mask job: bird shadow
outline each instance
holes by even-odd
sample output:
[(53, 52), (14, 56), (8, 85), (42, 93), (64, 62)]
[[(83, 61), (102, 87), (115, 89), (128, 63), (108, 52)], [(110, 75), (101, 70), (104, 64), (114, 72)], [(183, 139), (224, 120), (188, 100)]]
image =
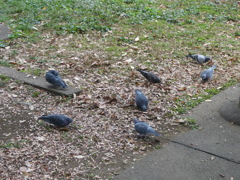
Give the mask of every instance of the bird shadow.
[(151, 145), (158, 144), (160, 141), (160, 139), (154, 136), (149, 136), (141, 135), (137, 135), (137, 139), (145, 142), (149, 144), (153, 144)]

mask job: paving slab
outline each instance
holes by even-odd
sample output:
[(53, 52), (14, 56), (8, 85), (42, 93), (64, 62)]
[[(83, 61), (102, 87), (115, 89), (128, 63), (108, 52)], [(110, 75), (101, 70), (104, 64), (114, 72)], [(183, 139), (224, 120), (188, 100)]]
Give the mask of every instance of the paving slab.
[(236, 162), (240, 163), (240, 126), (231, 123), (227, 121), (220, 115), (218, 111), (222, 104), (227, 103), (231, 101), (238, 101), (240, 93), (240, 88), (238, 83), (238, 85), (228, 88), (212, 98), (211, 101), (205, 102), (201, 104), (197, 107), (192, 110), (187, 116), (194, 118), (200, 126), (200, 128), (195, 130), (189, 131), (185, 133), (181, 133), (173, 138), (173, 140), (186, 145), (209, 152), (214, 154)]
[(130, 167), (123, 171), (112, 179), (116, 180), (145, 180), (149, 179), (154, 180), (215, 180), (225, 179), (232, 180), (236, 180), (240, 179), (240, 152), (239, 154), (240, 146), (240, 126), (234, 124), (227, 121), (219, 114), (219, 110), (224, 104), (228, 104), (230, 102), (237, 104), (240, 94), (240, 83), (223, 91), (209, 100), (201, 104), (192, 110), (186, 117), (194, 118), (200, 126), (200, 129), (191, 130), (187, 132), (183, 132), (171, 138), (169, 144), (165, 144), (163, 149), (156, 150), (148, 154), (140, 160)]
[(11, 68), (0, 66), (0, 74), (7, 76), (14, 79), (22, 81), (25, 83), (41, 89), (43, 89), (50, 92), (58, 95), (71, 96), (74, 94), (78, 95), (81, 91), (80, 89), (69, 87), (65, 89), (60, 88), (56, 88), (47, 82), (44, 78), (38, 77), (34, 77), (25, 73), (20, 72), (12, 68)]
[(220, 107), (219, 111), (220, 115), (226, 120), (230, 122), (240, 126), (240, 112), (239, 101), (237, 100), (230, 101), (225, 103), (222, 103), (224, 104)]
[(236, 180), (240, 179), (240, 165), (208, 154), (203, 152), (197, 151), (190, 148), (185, 147), (181, 145), (170, 142), (168, 145), (159, 150), (157, 150), (148, 154), (132, 166), (127, 169), (123, 171), (117, 176), (112, 179), (116, 180), (222, 180)]
[(6, 25), (0, 24), (0, 40), (3, 40), (8, 38), (10, 33), (12, 32), (10, 30)]

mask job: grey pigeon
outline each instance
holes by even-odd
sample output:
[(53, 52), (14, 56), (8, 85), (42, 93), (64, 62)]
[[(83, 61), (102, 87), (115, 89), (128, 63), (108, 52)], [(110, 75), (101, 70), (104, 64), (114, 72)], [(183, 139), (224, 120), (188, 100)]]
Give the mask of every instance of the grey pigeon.
[(152, 134), (156, 136), (160, 136), (161, 135), (157, 132), (145, 122), (140, 121), (136, 118), (133, 119), (135, 126), (135, 130), (141, 135), (145, 135)]
[(149, 82), (156, 83), (161, 83), (161, 79), (157, 76), (154, 74), (150, 72), (149, 72), (139, 69), (136, 70), (139, 71)]
[(53, 70), (49, 70), (46, 74), (45, 77), (46, 81), (55, 86), (59, 86), (63, 88), (67, 88), (68, 87), (65, 82), (64, 82), (60, 76), (57, 71)]
[(63, 127), (67, 126), (69, 124), (73, 121), (72, 119), (64, 115), (58, 114), (55, 114), (51, 115), (44, 115), (38, 118), (39, 119), (45, 120), (44, 121), (54, 125), (60, 128)]
[(192, 55), (190, 54), (185, 57), (189, 58), (188, 57), (192, 58), (192, 59), (197, 61), (198, 63), (202, 64), (207, 62), (211, 60), (211, 58), (203, 55)]
[(147, 111), (148, 107), (148, 100), (145, 96), (141, 91), (137, 89), (136, 91), (135, 89), (135, 101), (138, 109), (142, 111)]
[(218, 66), (214, 65), (210, 68), (205, 70), (201, 73), (201, 77), (203, 81), (206, 81), (211, 80), (214, 73), (214, 69)]

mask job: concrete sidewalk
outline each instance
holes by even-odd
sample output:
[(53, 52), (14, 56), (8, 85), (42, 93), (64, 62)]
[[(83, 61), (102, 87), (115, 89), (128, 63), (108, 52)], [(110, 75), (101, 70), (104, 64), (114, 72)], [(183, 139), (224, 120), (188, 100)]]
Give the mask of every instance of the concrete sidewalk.
[(192, 110), (187, 116), (196, 119), (198, 124), (199, 124), (201, 128), (181, 133), (173, 137), (170, 142), (161, 149), (150, 153), (127, 169), (121, 172), (118, 176), (114, 177), (115, 180), (222, 180), (240, 180), (240, 126), (234, 125), (223, 119), (219, 114), (218, 110), (223, 104), (229, 101), (238, 101), (240, 93), (240, 84), (223, 91), (211, 99), (212, 101), (205, 102)]

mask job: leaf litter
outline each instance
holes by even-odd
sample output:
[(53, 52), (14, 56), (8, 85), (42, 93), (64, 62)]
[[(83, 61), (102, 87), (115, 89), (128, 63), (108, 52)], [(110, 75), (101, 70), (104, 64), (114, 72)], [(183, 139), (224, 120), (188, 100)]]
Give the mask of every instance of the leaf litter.
[[(2, 111), (2, 115), (12, 117), (27, 114), (26, 118), (19, 119), (20, 125), (9, 118), (8, 123), (12, 123), (12, 127), (19, 128), (17, 134), (9, 140), (16, 143), (20, 142), (18, 146), (5, 147), (0, 149), (0, 178), (5, 179), (13, 178), (18, 179), (38, 179), (70, 179), (78, 177), (82, 179), (108, 179), (112, 176), (118, 174), (126, 165), (135, 161), (157, 145), (162, 144), (166, 141), (160, 138), (160, 143), (152, 138), (138, 139), (131, 119), (135, 117), (147, 122), (155, 129), (166, 137), (176, 134), (181, 128), (180, 123), (185, 123), (172, 108), (176, 106), (175, 101), (178, 97), (186, 94), (191, 95), (203, 93), (205, 89), (220, 87), (239, 73), (239, 59), (227, 54), (221, 54), (225, 58), (217, 61), (218, 67), (215, 72), (213, 80), (208, 83), (202, 84), (199, 75), (205, 68), (197, 64), (171, 56), (167, 59), (163, 59), (160, 54), (155, 54), (157, 58), (153, 60), (146, 59), (154, 50), (144, 44), (140, 46), (127, 45), (128, 49), (122, 57), (110, 55), (102, 50), (102, 46), (106, 41), (99, 39), (97, 35), (89, 36), (66, 35), (60, 38), (50, 34), (45, 34), (44, 39), (36, 43), (27, 43), (17, 39), (9, 48), (1, 49), (2, 59), (14, 64), (16, 69), (28, 71), (34, 69), (42, 69), (42, 78), (48, 69), (57, 69), (69, 85), (83, 89), (79, 96), (71, 98), (56, 96), (13, 80), (9, 81), (7, 86), (3, 87), (0, 94)], [(69, 130), (63, 132), (36, 119), (43, 114), (64, 114), (74, 119), (73, 123), (69, 126)], [(149, 110), (143, 113), (137, 110), (134, 103), (134, 89), (140, 89), (149, 99)], [(163, 82), (161, 86), (148, 83), (136, 70), (137, 66), (149, 70), (159, 76)], [(83, 48), (83, 44), (87, 40), (89, 48)], [(2, 138), (2, 145), (10, 141)], [(38, 96), (32, 97), (32, 92), (38, 92)], [(134, 41), (139, 42), (140, 38), (136, 36)], [(20, 124), (28, 124), (24, 129)], [(13, 50), (19, 53), (12, 55)], [(139, 61), (143, 56), (145, 61)], [(174, 116), (165, 116), (170, 113)], [(21, 48), (17, 45), (21, 42)], [(121, 45), (125, 47), (126, 43)]]

